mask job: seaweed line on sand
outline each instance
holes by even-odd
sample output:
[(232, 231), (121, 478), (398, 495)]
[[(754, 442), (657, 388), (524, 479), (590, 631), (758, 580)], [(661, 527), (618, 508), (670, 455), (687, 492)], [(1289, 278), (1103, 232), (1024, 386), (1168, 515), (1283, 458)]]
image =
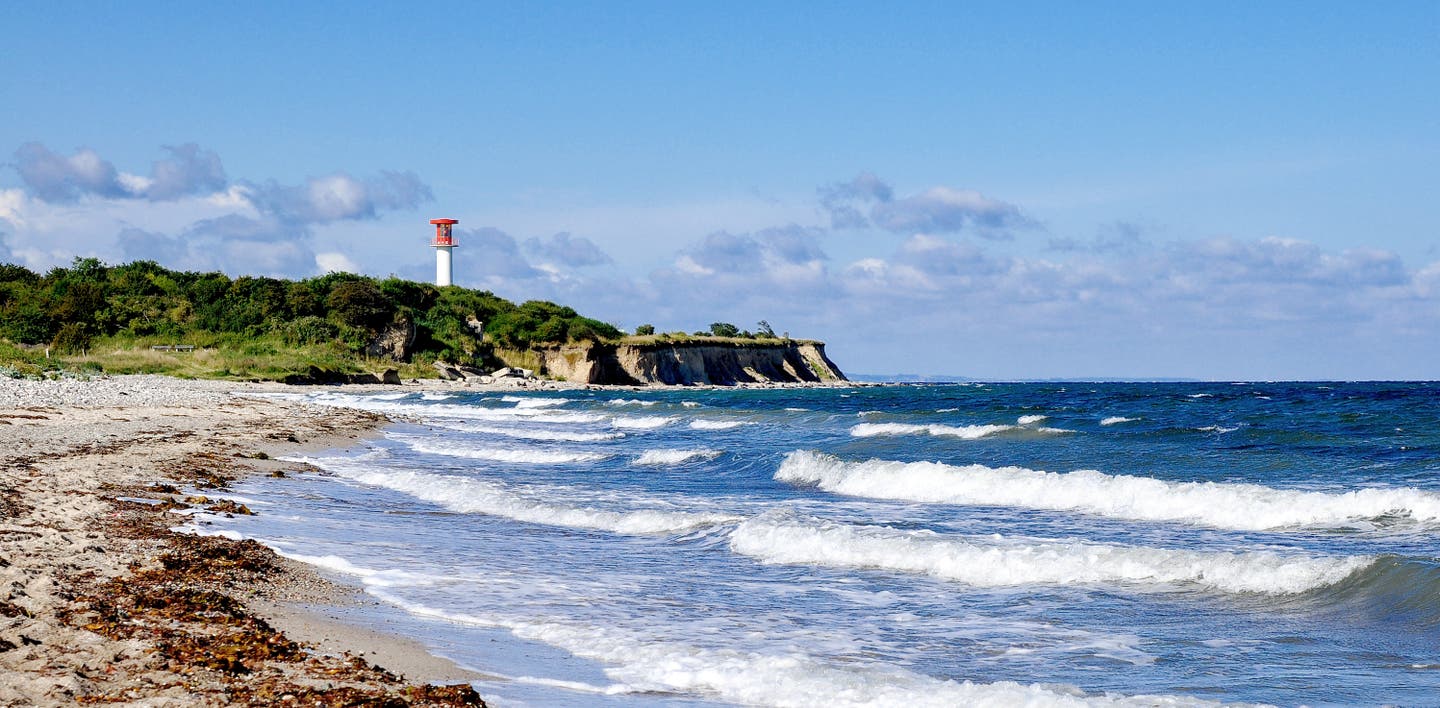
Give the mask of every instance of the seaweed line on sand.
[[(173, 533), (174, 510), (193, 509), (213, 514), (252, 514), (243, 504), (199, 495), (247, 474), (280, 474), (295, 467), (269, 458), (299, 444), (325, 445), (377, 427), (384, 419), (367, 413), (249, 400), (238, 406), (216, 407), (212, 390), (193, 391), (200, 400), (148, 407), (63, 407), (39, 417), (20, 407), (0, 411), (11, 443), (0, 449), (0, 674), (0, 704), (47, 705), (138, 703), (155, 706), (230, 705), (378, 706), (484, 706), (471, 685), (417, 684), (350, 652), (329, 653), (291, 638), (265, 618), (261, 606), (292, 602), (323, 602), (345, 593), (306, 567), (280, 557), (258, 542)], [(179, 394), (192, 393), (185, 382), (174, 382)]]

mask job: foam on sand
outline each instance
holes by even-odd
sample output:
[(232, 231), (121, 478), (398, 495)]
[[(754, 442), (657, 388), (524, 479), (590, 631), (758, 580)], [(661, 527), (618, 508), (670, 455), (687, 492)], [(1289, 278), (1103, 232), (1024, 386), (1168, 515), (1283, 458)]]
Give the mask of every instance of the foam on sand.
[(1013, 467), (993, 468), (980, 465), (954, 466), (940, 463), (875, 460), (855, 462), (812, 451), (796, 451), (788, 454), (774, 477), (779, 481), (815, 485), (824, 490), (851, 496), (919, 502), (1002, 506), (1071, 511), (1122, 519), (1181, 522), (1235, 530), (1262, 530), (1302, 526), (1330, 527), (1402, 515), (1424, 523), (1440, 523), (1440, 494), (1409, 488), (1368, 488), (1345, 492), (1323, 492), (1279, 489), (1251, 484), (1203, 482), (1169, 482), (1151, 478), (1108, 474), (1092, 470), (1056, 473)]
[(1286, 556), (1271, 552), (1214, 553), (1077, 542), (1007, 542), (997, 537), (944, 537), (929, 531), (904, 531), (886, 527), (852, 525), (772, 511), (741, 523), (730, 535), (731, 550), (769, 563), (818, 565), (841, 568), (868, 568), (922, 574), (979, 587), (1088, 584), (1162, 586), (1184, 585), (1232, 593), (1295, 594), (1336, 583), (1375, 561), (1370, 557)]
[(838, 663), (795, 650), (766, 653), (728, 648), (711, 648), (669, 639), (658, 639), (643, 632), (614, 626), (476, 613), (448, 612), (376, 588), (370, 593), (415, 615), (475, 626), (507, 629), (517, 638), (541, 642), (606, 665), (606, 675), (621, 684), (610, 691), (694, 694), (745, 705), (794, 706), (901, 706), (921, 708), (981, 705), (1071, 708), (1092, 707), (1217, 706), (1221, 704), (1182, 696), (1131, 696), (1089, 694), (1062, 686), (1025, 685), (1013, 682), (983, 683), (938, 679), (895, 665), (871, 660)]

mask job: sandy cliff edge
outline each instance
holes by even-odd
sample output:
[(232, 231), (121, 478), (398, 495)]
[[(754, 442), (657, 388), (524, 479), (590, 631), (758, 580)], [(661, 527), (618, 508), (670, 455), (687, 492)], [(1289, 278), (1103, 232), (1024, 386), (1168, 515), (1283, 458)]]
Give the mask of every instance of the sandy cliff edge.
[(785, 384), (845, 382), (844, 373), (826, 356), (824, 343), (805, 340), (701, 340), (682, 342), (655, 341), (644, 342), (600, 343), (589, 342), (537, 348), (542, 374), (577, 383), (604, 385), (727, 385), (777, 383)]

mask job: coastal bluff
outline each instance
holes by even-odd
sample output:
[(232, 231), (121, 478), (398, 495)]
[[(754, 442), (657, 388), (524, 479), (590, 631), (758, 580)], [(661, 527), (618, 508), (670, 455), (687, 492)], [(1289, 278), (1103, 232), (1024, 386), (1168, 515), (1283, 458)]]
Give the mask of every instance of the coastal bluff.
[(533, 350), (542, 374), (576, 383), (624, 385), (730, 385), (752, 383), (816, 383), (848, 380), (837, 366), (826, 356), (824, 343), (810, 340), (754, 340), (708, 339), (696, 341), (664, 341), (605, 343), (588, 342), (540, 347)]

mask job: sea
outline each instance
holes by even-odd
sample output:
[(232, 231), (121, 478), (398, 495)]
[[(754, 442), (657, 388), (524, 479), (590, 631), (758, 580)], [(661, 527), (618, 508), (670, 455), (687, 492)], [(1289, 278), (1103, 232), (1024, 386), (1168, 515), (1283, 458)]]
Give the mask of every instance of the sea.
[(980, 383), (781, 389), (693, 389), (274, 394), (291, 400), (383, 412), (398, 420), (361, 445), (291, 458), (296, 470), (284, 478), (249, 478), (231, 490), (257, 516), (196, 515), (189, 530), (256, 539), (361, 590), (373, 601), (349, 610), (348, 620), (411, 636), (436, 654), (482, 673), (476, 688), (495, 706), (965, 706), (1440, 705), (1440, 383)]

